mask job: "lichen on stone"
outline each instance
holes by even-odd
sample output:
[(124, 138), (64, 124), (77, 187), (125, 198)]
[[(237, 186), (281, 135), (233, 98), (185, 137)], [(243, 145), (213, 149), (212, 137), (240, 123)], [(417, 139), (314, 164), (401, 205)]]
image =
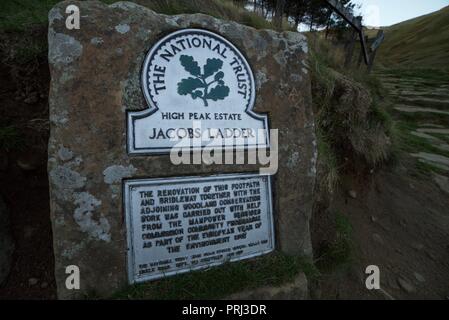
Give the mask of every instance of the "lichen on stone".
[(103, 44), (104, 41), (103, 40), (101, 37), (93, 37), (90, 41), (90, 43), (94, 45), (98, 45)]
[(268, 81), (266, 73), (266, 69), (265, 68), (261, 68), (261, 70), (257, 70), (255, 75), (256, 79), (255, 78), (256, 85), (256, 89), (259, 90), (261, 89), (262, 85)]
[(61, 160), (63, 161), (67, 161), (72, 159), (73, 157), (73, 152), (67, 148), (66, 148), (62, 145), (61, 145), (58, 151), (58, 155)]
[(54, 194), (61, 199), (65, 199), (69, 198), (74, 190), (84, 187), (86, 182), (86, 178), (81, 176), (78, 172), (72, 170), (67, 166), (62, 166), (58, 165), (53, 169), (49, 173), (51, 181), (54, 187), (59, 191)]
[(82, 192), (80, 193), (75, 193), (74, 198), (75, 198), (74, 203), (77, 207), (74, 212), (74, 218), (76, 222), (79, 226), (82, 232), (88, 233), (92, 238), (105, 241), (109, 243), (111, 239), (110, 230), (110, 226), (108, 220), (104, 216), (100, 216), (99, 220), (97, 221), (94, 220), (93, 215), (94, 210), (101, 206), (102, 202), (87, 192)]
[(104, 178), (104, 182), (108, 184), (120, 183), (121, 182), (123, 178), (130, 177), (134, 175), (137, 170), (133, 165), (131, 165), (127, 167), (120, 165), (112, 165), (104, 170), (103, 172)]
[(127, 33), (128, 31), (129, 33), (130, 27), (128, 24), (120, 24), (116, 26), (115, 25), (115, 30), (120, 33), (123, 34)]
[(77, 57), (81, 56), (83, 49), (83, 45), (73, 37), (62, 33), (49, 32), (49, 46), (48, 59), (50, 64), (55, 65), (67, 65), (72, 63)]
[(49, 11), (48, 16), (49, 23), (51, 24), (56, 20), (60, 20), (64, 18), (62, 14), (61, 13), (59, 8), (54, 8)]

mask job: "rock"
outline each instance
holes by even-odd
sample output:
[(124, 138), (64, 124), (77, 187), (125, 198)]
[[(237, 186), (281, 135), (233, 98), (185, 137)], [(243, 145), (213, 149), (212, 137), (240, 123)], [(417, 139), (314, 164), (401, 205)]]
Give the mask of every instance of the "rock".
[(24, 103), (29, 104), (34, 104), (38, 102), (38, 96), (36, 95), (32, 95), (34, 96), (31, 96), (25, 99), (24, 102)]
[(425, 278), (420, 274), (416, 272), (413, 273), (416, 280), (422, 283), (426, 282)]
[(427, 251), (427, 253), (426, 251), (427, 255), (431, 260), (436, 261), (437, 261), (437, 257), (433, 252)]
[(378, 218), (375, 216), (371, 216), (371, 221), (374, 223), (378, 221)]
[(348, 194), (351, 198), (355, 199), (357, 198), (357, 194), (356, 191), (352, 190), (351, 189), (348, 193)]
[(307, 279), (304, 273), (300, 273), (292, 282), (276, 287), (269, 286), (246, 291), (244, 292), (234, 294), (226, 298), (226, 300), (304, 300), (309, 298), (308, 293), (308, 284)]
[(36, 278), (31, 278), (27, 280), (29, 281), (28, 282), (29, 286), (34, 286), (40, 281)]
[[(131, 176), (139, 178), (152, 178), (256, 171), (260, 167), (256, 165), (172, 165), (169, 155), (155, 156), (129, 156), (126, 149), (126, 111), (138, 111), (149, 107), (143, 96), (140, 80), (143, 60), (152, 45), (164, 35), (182, 28), (203, 28), (220, 34), (235, 45), (245, 55), (257, 79), (254, 112), (270, 114), (270, 128), (279, 128), (279, 159), (279, 166), (273, 186), (274, 202), (276, 206), (275, 224), (277, 249), (291, 255), (312, 255), (309, 225), (312, 209), (317, 157), (314, 116), (312, 111), (310, 75), (307, 70), (308, 50), (306, 37), (298, 32), (278, 32), (267, 30), (258, 30), (229, 21), (224, 21), (201, 14), (172, 16), (160, 15), (135, 3), (119, 2), (109, 6), (99, 1), (77, 1), (81, 13), (81, 30), (68, 30), (65, 25), (65, 10), (70, 1), (58, 3), (49, 13), (49, 50), (48, 54), (51, 77), (49, 102), (50, 118), (50, 130), (48, 167), (55, 261), (55, 272), (58, 296), (63, 299), (80, 298), (93, 289), (101, 296), (107, 296), (128, 284), (126, 225), (123, 220), (122, 199), (122, 180)], [(66, 276), (65, 267), (69, 265), (78, 265), (82, 274), (82, 290), (68, 290), (65, 286)], [(70, 157), (66, 151), (61, 157), (59, 150), (63, 147), (70, 151)], [(213, 112), (213, 105), (206, 110)]]
[(401, 277), (398, 278), (398, 283), (402, 290), (403, 289), (405, 292), (410, 293), (414, 293), (416, 290), (414, 286), (407, 280)]
[(35, 151), (36, 150), (30, 149), (32, 150), (27, 151), (20, 155), (16, 162), (17, 166), (23, 170), (26, 171), (32, 171), (38, 169), (43, 163), (42, 158), (38, 155), (40, 155), (40, 153)]
[(12, 264), (12, 255), (14, 251), (14, 243), (11, 234), (10, 226), (9, 221), (9, 213), (7, 209), (6, 205), (0, 195), (0, 285), (5, 281), (9, 274)]
[(384, 242), (382, 238), (379, 234), (375, 233), (372, 236), (373, 240), (378, 243), (382, 245), (384, 244)]
[(387, 282), (389, 287), (396, 290), (399, 290), (400, 288), (397, 281), (394, 280), (396, 279), (389, 277), (388, 276)]
[(379, 225), (386, 231), (391, 231), (391, 226), (390, 222), (388, 218), (383, 218), (383, 219), (379, 221)]
[(449, 194), (449, 179), (448, 177), (433, 173), (433, 178), (434, 180), (440, 188), (443, 191)]
[(419, 243), (412, 243), (412, 248), (418, 251), (419, 251), (423, 250), (425, 246), (423, 244)]
[(25, 161), (22, 159), (18, 159), (16, 163), (18, 167), (25, 171), (31, 171), (36, 169), (36, 165), (33, 163)]

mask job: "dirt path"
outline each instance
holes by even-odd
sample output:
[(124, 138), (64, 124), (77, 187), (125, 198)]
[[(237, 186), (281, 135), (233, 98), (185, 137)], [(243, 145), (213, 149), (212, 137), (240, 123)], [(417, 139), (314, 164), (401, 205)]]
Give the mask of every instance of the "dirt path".
[(349, 273), (336, 273), (338, 298), (372, 298), (387, 299), (387, 295), (366, 290), (364, 284), (365, 277), (364, 272), (367, 265), (377, 265), (380, 269), (382, 290), (395, 299), (446, 299), (449, 295), (449, 198), (431, 179), (411, 177), (407, 167), (401, 166), (391, 171), (376, 172), (367, 186), (366, 180), (348, 182), (347, 189), (357, 190), (357, 198), (352, 198), (342, 191), (333, 205), (333, 211), (340, 212), (348, 217), (353, 228), (353, 240), (355, 247), (354, 262)]
[[(449, 102), (449, 81), (445, 82), (430, 76), (400, 76), (388, 70), (379, 75), (390, 91), (390, 98), (393, 102), (391, 113), (401, 137), (401, 154), (397, 165), (385, 168), (378, 172), (373, 172), (370, 176), (350, 177), (343, 178), (343, 185), (328, 211), (329, 215), (341, 214), (347, 217), (352, 227), (353, 257), (347, 265), (322, 276), (320, 298), (335, 299), (449, 299), (449, 190), (448, 186), (449, 168)], [(382, 291), (368, 291), (365, 286), (365, 268), (369, 265), (377, 265), (380, 269)]]

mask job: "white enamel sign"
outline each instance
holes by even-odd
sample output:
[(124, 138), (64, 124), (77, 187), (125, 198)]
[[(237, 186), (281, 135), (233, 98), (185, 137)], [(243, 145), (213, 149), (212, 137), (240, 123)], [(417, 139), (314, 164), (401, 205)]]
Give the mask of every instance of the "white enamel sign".
[(203, 177), (179, 177), (167, 179), (142, 179), (124, 180), (124, 203), (127, 228), (128, 250), (128, 273), (130, 283), (140, 282), (216, 265), (226, 262), (250, 258), (270, 252), (274, 249), (274, 241), (271, 186), (270, 176), (263, 176), (256, 174), (235, 174)]
[(197, 150), (207, 147), (219, 147), (226, 149), (269, 148), (267, 116), (257, 114), (252, 111), (255, 100), (255, 85), (252, 70), (242, 53), (231, 43), (220, 35), (202, 29), (182, 29), (166, 36), (156, 43), (147, 54), (143, 64), (141, 77), (142, 89), (149, 109), (138, 112), (127, 112), (127, 135), (128, 153), (133, 154), (152, 154), (169, 153), (173, 146)]

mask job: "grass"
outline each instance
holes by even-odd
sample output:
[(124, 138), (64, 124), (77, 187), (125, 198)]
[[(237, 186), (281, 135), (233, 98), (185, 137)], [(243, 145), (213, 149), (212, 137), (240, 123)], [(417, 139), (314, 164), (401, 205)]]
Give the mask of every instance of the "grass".
[(273, 253), (252, 260), (229, 263), (201, 271), (193, 271), (188, 273), (165, 278), (160, 280), (130, 286), (116, 293), (111, 297), (114, 299), (147, 299), (170, 300), (174, 299), (178, 300), (193, 299), (217, 299), (224, 298), (234, 293), (256, 288), (263, 286), (277, 286), (292, 281), (301, 270), (310, 278), (317, 276), (317, 270), (311, 263), (302, 258), (292, 257), (279, 253)]
[(61, 2), (58, 0), (2, 0), (0, 3), (0, 30), (8, 32), (17, 31), (21, 32), (27, 30), (30, 26), (37, 25), (47, 24), (47, 18), (48, 12), (56, 3)]
[(445, 134), (437, 133), (432, 133), (431, 135), (436, 137), (437, 138), (446, 142), (447, 143), (449, 143), (449, 136)]
[(339, 179), (339, 167), (338, 160), (334, 152), (333, 152), (331, 144), (326, 136), (319, 127), (317, 133), (317, 139), (318, 157), (320, 165), (324, 166), (322, 176), (319, 183), (321, 184), (320, 189), (325, 190), (330, 194), (333, 194), (338, 185)]
[(7, 151), (7, 152), (12, 150), (21, 149), (24, 143), (22, 138), (17, 129), (13, 126), (0, 126), (0, 151)]
[[(260, 16), (245, 9), (242, 5), (238, 5), (230, 0), (130, 0), (159, 13), (170, 15), (201, 13), (213, 16), (221, 19), (234, 21), (259, 29), (274, 29), (272, 23)], [(0, 30), (7, 32), (22, 32), (35, 25), (46, 25), (48, 22), (47, 16), (49, 10), (60, 0), (2, 0), (0, 3)], [(283, 30), (292, 30), (291, 25), (284, 21)], [(120, 1), (118, 0), (101, 0), (108, 5)]]
[[(338, 55), (338, 48), (334, 49), (333, 45), (321, 37), (315, 37), (308, 42), (313, 43), (309, 62), (312, 78), (312, 88), (313, 100), (320, 140), (322, 145), (328, 144), (335, 156), (325, 156), (331, 161), (336, 158), (338, 162), (345, 158), (360, 158), (371, 166), (375, 166), (387, 160), (389, 156), (389, 137), (395, 133), (392, 128), (393, 122), (385, 111), (387, 105), (384, 100), (385, 92), (380, 80), (375, 76), (354, 68), (343, 68), (342, 55)], [(327, 166), (334, 169), (335, 165), (330, 162)]]
[(436, 147), (432, 144), (427, 139), (410, 134), (410, 132), (417, 130), (417, 126), (411, 123), (403, 122), (405, 121), (400, 121), (397, 125), (399, 130), (403, 148), (404, 151), (409, 153), (424, 152), (443, 155), (444, 156), (449, 157), (449, 151), (442, 150)]
[(352, 262), (354, 255), (354, 245), (352, 239), (353, 228), (348, 218), (338, 212), (335, 216), (335, 221), (336, 237), (334, 241), (323, 248), (321, 253), (316, 262), (317, 267), (320, 272), (327, 273), (346, 266)]
[(383, 74), (393, 76), (400, 78), (412, 78), (425, 79), (426, 81), (447, 82), (449, 81), (449, 71), (443, 69), (421, 68), (414, 69), (406, 68), (394, 68), (383, 71)]
[(378, 57), (385, 65), (398, 65), (409, 66), (410, 64), (433, 68), (443, 68), (447, 70), (449, 67), (449, 32), (447, 32), (449, 25), (449, 6), (436, 12), (410, 20), (398, 24), (385, 29), (386, 33), (384, 42), (380, 48)]
[[(395, 103), (400, 101), (400, 97), (392, 97), (393, 101), (389, 110), (394, 117), (394, 128), (396, 132), (397, 142), (395, 146), (397, 153), (401, 155), (422, 152), (441, 155), (449, 158), (449, 152), (436, 147), (431, 140), (411, 134), (426, 123), (441, 125), (446, 128), (449, 127), (449, 116), (429, 113), (410, 113), (400, 112), (393, 109)], [(383, 70), (382, 74), (396, 77), (402, 80), (414, 79), (418, 80), (428, 87), (427, 91), (432, 92), (432, 88), (438, 85), (447, 84), (449, 79), (449, 72), (442, 69), (416, 68), (394, 68), (387, 70)], [(429, 163), (425, 163), (416, 159), (414, 168), (410, 171), (412, 175), (427, 175), (432, 172), (443, 174), (443, 170)], [(417, 100), (413, 105), (420, 105), (437, 109), (444, 109), (444, 104), (436, 105), (431, 102), (421, 101)], [(434, 133), (425, 133), (448, 143), (449, 139), (446, 135)]]
[[(428, 139), (410, 134), (419, 127), (416, 118), (412, 118), (409, 114), (406, 119), (401, 115), (396, 121), (395, 125), (397, 141), (395, 144), (395, 154), (398, 154), (397, 158), (401, 157), (403, 154), (407, 154), (423, 152), (427, 153), (436, 154), (449, 157), (449, 152), (435, 147)], [(429, 163), (425, 163), (416, 159), (415, 164), (415, 168), (419, 174), (427, 175), (429, 173), (433, 172), (444, 175), (445, 171)], [(433, 133), (428, 135), (430, 135), (441, 139), (444, 135), (439, 136)], [(449, 142), (447, 139), (446, 142)]]
[[(41, 31), (46, 29), (48, 22), (48, 11), (61, 0), (2, 0), (0, 3), (0, 48), (3, 62), (9, 64), (23, 64), (37, 58), (44, 58), (47, 51), (47, 43), (46, 32)], [(242, 5), (238, 5), (230, 0), (130, 0), (159, 13), (170, 15), (201, 13), (209, 15), (225, 20), (230, 20), (259, 29), (274, 29), (273, 24), (262, 17), (245, 9)], [(5, 40), (2, 34), (17, 33), (16, 41), (9, 43)], [(291, 25), (284, 21), (282, 30), (292, 30)], [(108, 5), (120, 1), (118, 0), (101, 0)], [(34, 35), (32, 30), (40, 30), (39, 36)]]

